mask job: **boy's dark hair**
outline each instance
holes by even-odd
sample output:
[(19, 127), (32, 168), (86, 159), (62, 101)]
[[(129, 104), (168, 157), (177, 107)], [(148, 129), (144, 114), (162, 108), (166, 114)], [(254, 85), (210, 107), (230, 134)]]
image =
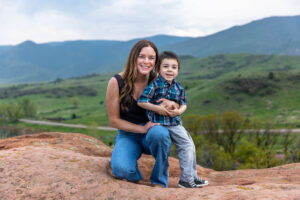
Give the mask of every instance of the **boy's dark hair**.
[(160, 70), (160, 66), (163, 60), (166, 59), (175, 59), (177, 61), (178, 65), (178, 70), (180, 70), (180, 62), (179, 58), (176, 53), (175, 53), (171, 51), (163, 51), (159, 56), (159, 61), (157, 67), (158, 67), (158, 71)]

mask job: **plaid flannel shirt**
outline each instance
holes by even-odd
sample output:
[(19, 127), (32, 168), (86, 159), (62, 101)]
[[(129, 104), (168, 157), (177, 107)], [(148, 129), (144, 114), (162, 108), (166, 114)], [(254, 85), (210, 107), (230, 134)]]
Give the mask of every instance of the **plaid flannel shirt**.
[[(139, 97), (138, 102), (144, 103), (148, 102), (157, 105), (161, 104), (156, 101), (162, 98), (163, 98), (174, 101), (180, 105), (186, 105), (186, 97), (184, 89), (176, 80), (173, 80), (172, 84), (169, 84), (163, 77), (159, 75), (157, 79), (150, 83), (144, 90), (141, 96)], [(152, 111), (147, 110), (147, 116), (149, 120), (155, 123), (159, 123), (163, 125), (170, 126), (175, 126), (181, 124), (181, 120), (179, 116), (174, 117), (164, 116), (157, 114)]]

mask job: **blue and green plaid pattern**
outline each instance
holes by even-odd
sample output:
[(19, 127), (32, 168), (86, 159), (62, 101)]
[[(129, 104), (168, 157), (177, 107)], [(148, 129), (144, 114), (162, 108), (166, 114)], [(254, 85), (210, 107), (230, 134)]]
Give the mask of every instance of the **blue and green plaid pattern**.
[[(153, 104), (158, 105), (157, 100), (163, 98), (177, 102), (180, 105), (185, 105), (186, 103), (186, 97), (184, 89), (176, 80), (173, 80), (172, 84), (169, 84), (163, 77), (159, 75), (157, 79), (150, 83), (144, 90), (141, 96), (139, 97), (138, 102), (143, 102), (141, 103), (149, 102)], [(155, 123), (159, 123), (163, 125), (171, 126), (175, 126), (181, 124), (181, 121), (180, 116), (172, 117), (167, 116), (163, 116), (147, 110), (147, 116), (149, 120)]]

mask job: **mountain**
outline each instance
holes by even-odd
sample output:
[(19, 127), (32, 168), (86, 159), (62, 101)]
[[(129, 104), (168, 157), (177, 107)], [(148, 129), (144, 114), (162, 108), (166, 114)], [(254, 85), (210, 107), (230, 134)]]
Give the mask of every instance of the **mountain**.
[(12, 47), (12, 45), (1, 45), (0, 48), (0, 54), (5, 51)]
[[(0, 82), (32, 82), (52, 80), (58, 78), (65, 78), (74, 77), (97, 72), (98, 73), (110, 72), (120, 70), (123, 66), (131, 48), (138, 39), (134, 39), (136, 40), (122, 41), (95, 40), (93, 41), (80, 41), (54, 42), (41, 44), (37, 44), (32, 41), (26, 41), (9, 49), (4, 47), (2, 53), (0, 52)], [(190, 39), (190, 37), (181, 37), (162, 35), (158, 35), (152, 37), (146, 38), (156, 43), (159, 48), (164, 45), (168, 45)]]
[(299, 16), (279, 17), (271, 17), (256, 21), (240, 26), (236, 26), (226, 30), (204, 37), (200, 37), (163, 47), (166, 49), (171, 49), (181, 55), (192, 55), (198, 57), (205, 57), (211, 55), (223, 53), (244, 53), (269, 54), (300, 55), (300, 14)]
[[(102, 73), (118, 71), (122, 69), (130, 50), (134, 43), (142, 38), (126, 41), (92, 40), (88, 41), (80, 40), (76, 41), (56, 42), (37, 44), (32, 41), (27, 41), (15, 46), (0, 46), (0, 83), (27, 82), (49, 81), (59, 78), (66, 78), (80, 76), (92, 73)], [(158, 47), (160, 51), (165, 50), (172, 50), (181, 55), (188, 55), (196, 57), (204, 57), (219, 54), (245, 53), (260, 54), (300, 55), (300, 14), (299, 16), (279, 17), (271, 17), (259, 20), (240, 26), (236, 26), (208, 36), (195, 38), (189, 37), (181, 37), (165, 35), (159, 35), (146, 38), (153, 41)]]

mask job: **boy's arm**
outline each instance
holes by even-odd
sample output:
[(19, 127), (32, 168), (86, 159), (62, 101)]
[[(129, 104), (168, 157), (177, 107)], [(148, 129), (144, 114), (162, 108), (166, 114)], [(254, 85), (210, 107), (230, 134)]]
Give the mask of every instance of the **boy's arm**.
[(172, 110), (168, 110), (168, 114), (171, 118), (172, 117), (178, 116), (184, 113), (187, 107), (186, 102), (186, 96), (184, 88), (179, 84), (180, 94), (180, 98), (178, 103), (180, 104), (178, 109), (177, 107), (176, 109), (176, 107)]
[(184, 113), (187, 107), (186, 105), (180, 105), (180, 107), (178, 108), (176, 108), (172, 110), (168, 110), (168, 116), (173, 117), (178, 116)]
[(179, 110), (178, 108), (179, 115), (183, 114), (186, 110), (187, 109), (187, 105), (186, 104), (184, 105), (180, 105)]
[(166, 108), (160, 105), (155, 105), (149, 102), (138, 102), (138, 106), (139, 106), (147, 110), (150, 110), (160, 115), (164, 115), (164, 116), (168, 115), (168, 112)]
[(150, 83), (144, 90), (143, 92), (139, 98), (137, 103), (138, 105), (139, 106), (147, 110), (150, 110), (160, 115), (164, 115), (164, 116), (168, 115), (167, 113), (167, 109), (164, 107), (160, 105), (156, 105), (149, 102), (154, 98), (155, 92), (155, 87), (153, 83)]

